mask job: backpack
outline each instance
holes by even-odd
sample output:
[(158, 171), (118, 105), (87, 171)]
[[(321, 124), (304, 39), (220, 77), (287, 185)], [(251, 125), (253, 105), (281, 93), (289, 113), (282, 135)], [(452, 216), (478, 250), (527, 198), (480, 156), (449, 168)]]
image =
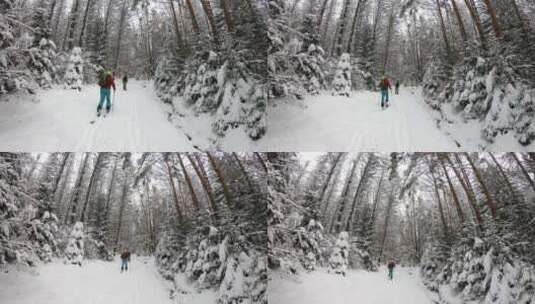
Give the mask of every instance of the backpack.
[(385, 79), (382, 79), (380, 83), (380, 88), (383, 90), (387, 90), (388, 88), (388, 81), (385, 77)]
[(99, 79), (98, 84), (100, 87), (105, 87), (107, 83), (107, 78), (108, 74), (107, 73), (103, 71), (100, 75)]

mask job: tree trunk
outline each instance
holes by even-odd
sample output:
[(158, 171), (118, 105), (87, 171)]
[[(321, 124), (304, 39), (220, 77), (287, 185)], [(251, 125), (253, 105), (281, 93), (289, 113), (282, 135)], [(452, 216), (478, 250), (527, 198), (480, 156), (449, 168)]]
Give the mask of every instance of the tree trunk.
[(517, 199), (516, 192), (513, 187), (508, 177), (503, 168), (497, 160), (493, 153), (491, 152), (488, 153), (495, 164), (503, 178), (511, 194), (515, 199), (516, 200)]
[(194, 33), (198, 34), (200, 31), (199, 25), (198, 24), (193, 6), (191, 2), (191, 0), (186, 0), (186, 3), (191, 16), (192, 26)]
[(89, 183), (86, 191), (85, 200), (79, 220), (80, 222), (84, 222), (85, 220), (86, 213), (89, 202), (93, 188), (95, 176), (97, 176), (101, 165), (103, 153), (98, 153), (96, 161), (90, 177)]
[(258, 152), (255, 152), (253, 153), (258, 160), (262, 167), (267, 174), (268, 171), (267, 166), (265, 162), (261, 156)]
[(323, 16), (325, 13), (329, 0), (323, 0), (318, 17), (317, 21), (318, 33), (320, 28), (323, 20)]
[(345, 33), (347, 21), (347, 19), (349, 12), (350, 0), (345, 0), (341, 15), (339, 21), (340, 22), (337, 36), (336, 49), (336, 56), (339, 57), (341, 56), (343, 48), (343, 43), (346, 33)]
[(181, 223), (183, 222), (183, 216), (182, 212), (180, 208), (180, 204), (177, 191), (176, 188), (173, 178), (172, 169), (171, 171), (171, 166), (169, 163), (170, 154), (165, 152), (164, 157), (164, 161), (166, 165), (168, 173), (169, 182), (172, 190), (173, 198), (174, 203), (178, 218), (180, 224)]
[(57, 3), (57, 0), (52, 0), (50, 6), (48, 16), (48, 23), (49, 27), (51, 26), (54, 15), (55, 8)]
[(430, 172), (433, 181), (435, 196), (436, 194), (437, 201), (441, 222), (443, 226), (443, 231), (446, 236), (450, 235), (449, 234), (449, 229), (445, 218), (442, 204), (440, 195), (439, 188), (436, 178), (434, 174), (434, 169), (432, 165), (428, 163)]
[(74, 3), (71, 12), (70, 21), (69, 23), (67, 40), (68, 50), (72, 50), (74, 47), (74, 34), (77, 24), (78, 16), (79, 4), (80, 0), (74, 0)]
[[(102, 42), (105, 46), (106, 58), (108, 58), (109, 33), (108, 26), (109, 28), (109, 21), (111, 14), (113, 3), (114, 0), (109, 0), (107, 6), (104, 21), (104, 30), (102, 40)], [(108, 64), (110, 63), (110, 59), (106, 59), (105, 61), (107, 65)]]
[(114, 184), (116, 176), (117, 167), (120, 160), (120, 156), (117, 156), (112, 171), (112, 173), (107, 194), (105, 209), (105, 213), (104, 217), (107, 222), (109, 214), (109, 213), (111, 205), (111, 200), (113, 189)]
[(462, 16), (461, 16), (459, 8), (456, 2), (458, 0), (449, 0), (451, 1), (454, 12), (457, 19), (457, 21), (461, 35), (462, 38), (464, 42), (467, 42), (468, 38), (468, 37)]
[(503, 34), (500, 23), (499, 21), (494, 7), (490, 0), (483, 0), (487, 8), (488, 13), (491, 17), (491, 21), (495, 34), (497, 38), (502, 38)]
[(358, 157), (357, 159), (353, 161), (352, 167), (351, 169), (342, 193), (340, 197), (341, 202), (342, 200), (342, 205), (338, 207), (333, 216), (330, 222), (328, 231), (332, 232), (334, 227), (335, 223), (340, 223), (342, 220), (343, 214), (345, 207), (345, 203), (347, 199), (353, 179), (357, 166), (359, 159)]
[(382, 259), (385, 244), (388, 230), (389, 221), (391, 214), (391, 210), (393, 206), (394, 200), (394, 188), (393, 186), (390, 192), (387, 208), (385, 212), (385, 219), (383, 227), (384, 228), (382, 233), (380, 250), (379, 253), (379, 259)]
[(376, 215), (377, 207), (378, 207), (381, 196), (380, 195), (382, 189), (382, 185), (384, 178), (384, 177), (386, 170), (382, 170), (381, 176), (379, 181), (378, 184), (376, 192), (374, 197), (374, 201), (371, 215), (371, 219), (372, 223), (374, 223), (376, 219)]
[(344, 153), (338, 153), (338, 154), (332, 166), (331, 167), (326, 180), (325, 181), (321, 189), (319, 200), (320, 202), (323, 201), (325, 193), (329, 184), (330, 184), (332, 177), (333, 174), (343, 154)]
[(530, 184), (534, 191), (535, 191), (535, 183), (531, 178), (528, 172), (524, 166), (518, 156), (513, 152), (509, 154), (511, 154), (518, 165), (520, 167), (523, 174)]
[(172, 12), (172, 16), (174, 29), (177, 41), (177, 47), (179, 48), (182, 46), (183, 42), (182, 43), (182, 38), (179, 27), (175, 9), (173, 0), (169, 0), (170, 8)]
[(449, 59), (451, 60), (451, 48), (448, 39), (446, 31), (446, 29), (439, 0), (436, 0), (436, 2), (439, 18), (441, 24), (441, 28), (444, 41), (446, 49), (447, 54)]
[(120, 52), (122, 37), (124, 30), (124, 25), (126, 17), (127, 11), (127, 1), (129, 0), (123, 0), (123, 5), (121, 11), (118, 36), (116, 44), (116, 50), (113, 68), (116, 71), (118, 67), (119, 61)]
[(228, 32), (233, 32), (234, 30), (234, 23), (232, 18), (232, 14), (231, 10), (229, 6), (228, 0), (220, 0), (220, 4), (223, 9), (224, 16), (225, 20), (225, 22)]
[(247, 171), (239, 158), (239, 157), (236, 152), (232, 152), (232, 154), (236, 163), (237, 163), (245, 178), (249, 188), (251, 192), (254, 192), (254, 187), (252, 183), (251, 179)]
[(445, 165), (443, 157), (439, 155), (438, 157), (442, 168), (446, 177), (450, 191), (452, 195), (456, 210), (458, 215), (461, 222), (462, 223), (464, 223), (465, 219), (464, 213), (463, 213), (458, 196), (455, 190), (452, 182)]
[(79, 39), (79, 43), (78, 43), (80, 47), (83, 47), (83, 38), (86, 26), (87, 20), (87, 19), (92, 2), (92, 0), (87, 0), (86, 7), (84, 13), (84, 15), (82, 21), (82, 25), (80, 34)]
[[(59, 188), (59, 196), (57, 200), (58, 204), (62, 204), (63, 199), (65, 192), (65, 190), (69, 181), (69, 178), (72, 172), (72, 166), (75, 160), (75, 155), (72, 155), (69, 159), (65, 175), (65, 177), (61, 183), (61, 185)], [(68, 152), (71, 153), (73, 152)], [(67, 209), (68, 211), (68, 206)], [(64, 221), (65, 223), (65, 218)]]
[[(186, 154), (187, 158), (193, 167), (208, 198), (210, 208), (211, 212), (210, 213), (213, 223), (216, 224), (219, 222), (218, 211), (214, 194), (207, 177), (203, 166), (200, 158), (197, 159), (198, 165), (188, 152)], [(195, 153), (196, 157), (199, 156)]]
[(475, 7), (473, 7), (469, 0), (464, 0), (467, 7), (472, 18), (473, 22), (480, 37), (480, 40), (483, 48), (486, 49), (487, 47), (487, 42), (485, 34), (483, 30), (483, 29), (479, 15)]
[(189, 174), (186, 169), (185, 167), (180, 153), (176, 153), (187, 185), (190, 193), (193, 204), (196, 210), (199, 211), (200, 209), (200, 204), (191, 180)]
[(463, 174), (460, 173), (457, 169), (448, 155), (446, 155), (446, 159), (454, 171), (457, 178), (461, 184), (466, 194), (468, 200), (471, 206), (479, 226), (481, 229), (483, 226), (483, 220), (473, 192), (469, 183), (470, 183), (467, 176), (462, 168), (462, 164), (459, 159), (457, 154), (454, 154), (456, 159), (460, 166)]
[(521, 26), (521, 27), (525, 34), (526, 33), (528, 32), (528, 27), (520, 11), (516, 0), (511, 0), (511, 3), (513, 7)]
[(75, 222), (77, 210), (77, 206), (79, 202), (82, 184), (86, 169), (89, 156), (89, 153), (85, 153), (85, 157), (81, 167), (77, 181), (74, 186), (74, 193), (71, 199), (68, 210), (66, 216), (67, 223), (73, 224)]
[(366, 1), (364, 0), (358, 0), (358, 2), (354, 15), (352, 22), (351, 30), (346, 50), (347, 53), (351, 53), (352, 49), (353, 40), (355, 35), (357, 25), (357, 21), (359, 17), (361, 5), (363, 4), (361, 3)]
[(491, 212), (493, 219), (496, 219), (496, 215), (497, 209), (496, 205), (487, 187), (486, 186), (479, 170), (471, 158), (469, 154), (465, 152), (464, 154), (469, 163), (472, 168), (475, 175), (481, 187), (486, 198), (486, 203)]
[(382, 71), (384, 75), (387, 71), (387, 68), (389, 57), (390, 46), (392, 38), (392, 34), (394, 23), (394, 6), (392, 6), (389, 19), (387, 34), (386, 40), (385, 53), (383, 65), (383, 69)]
[(208, 21), (212, 36), (215, 45), (218, 46), (220, 45), (220, 41), (218, 29), (217, 29), (215, 20), (211, 6), (210, 1), (208, 0), (200, 0), (201, 3)]
[(369, 154), (368, 158), (361, 174), (357, 188), (354, 196), (350, 210), (350, 213), (345, 224), (345, 231), (351, 231), (352, 226), (354, 219), (355, 214), (357, 209), (360, 204), (359, 198), (361, 194), (363, 186), (367, 183), (368, 175), (372, 161), (373, 154)]
[(124, 214), (124, 210), (126, 205), (126, 199), (128, 192), (128, 177), (125, 173), (124, 179), (122, 192), (119, 211), (118, 224), (115, 241), (115, 248), (117, 248), (121, 231), (122, 226), (122, 222)]
[(63, 175), (67, 166), (66, 167), (69, 158), (72, 153), (70, 152), (66, 152), (64, 153), (63, 154), (63, 158), (60, 167), (58, 171), (55, 179), (53, 188), (52, 189), (51, 194), (55, 196), (60, 182)]
[(206, 152), (207, 155), (210, 163), (222, 187), (224, 195), (226, 202), (229, 207), (232, 206), (232, 200), (230, 192), (228, 186), (222, 173), (215, 159), (211, 154), (210, 152)]

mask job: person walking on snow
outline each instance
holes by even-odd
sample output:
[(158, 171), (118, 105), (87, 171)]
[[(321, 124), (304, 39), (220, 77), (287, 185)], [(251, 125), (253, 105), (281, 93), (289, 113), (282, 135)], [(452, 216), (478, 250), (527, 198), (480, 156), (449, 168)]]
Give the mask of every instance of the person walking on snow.
[(391, 280), (393, 280), (393, 271), (395, 266), (395, 262), (392, 260), (391, 259), (387, 265), (388, 269), (388, 278)]
[(381, 92), (381, 105), (382, 109), (389, 106), (389, 89), (392, 90), (392, 88), (391, 84), (389, 80), (386, 76), (384, 76), (379, 85)]
[(399, 95), (400, 82), (398, 79), (395, 84), (395, 94), (398, 95)]
[(125, 73), (122, 79), (123, 85), (123, 90), (125, 91), (127, 90), (127, 86), (128, 78), (127, 74)]
[(107, 70), (102, 73), (99, 81), (100, 91), (100, 101), (97, 107), (97, 115), (100, 116), (100, 112), (105, 102), (106, 102), (106, 110), (109, 114), (111, 107), (111, 88), (113, 87), (114, 91), (116, 91), (115, 81), (111, 70)]
[(121, 273), (124, 271), (128, 271), (128, 263), (130, 260), (131, 253), (127, 250), (127, 249), (123, 251), (120, 257), (121, 257), (122, 262), (121, 267)]

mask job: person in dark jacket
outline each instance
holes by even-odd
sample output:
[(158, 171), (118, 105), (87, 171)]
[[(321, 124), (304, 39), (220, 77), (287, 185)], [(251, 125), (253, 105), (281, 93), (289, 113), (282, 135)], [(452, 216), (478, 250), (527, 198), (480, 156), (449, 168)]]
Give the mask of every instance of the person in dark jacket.
[(398, 95), (399, 95), (400, 82), (398, 79), (395, 84), (395, 94)]
[(131, 254), (126, 248), (122, 253), (120, 257), (121, 257), (122, 262), (121, 267), (121, 273), (124, 271), (128, 271), (128, 263), (130, 260)]
[(122, 79), (123, 85), (123, 90), (125, 91), (127, 90), (127, 86), (128, 78), (127, 74), (125, 73)]
[(395, 267), (395, 262), (392, 260), (391, 259), (387, 265), (388, 269), (388, 276), (390, 280), (393, 280), (393, 271)]
[(103, 106), (106, 101), (106, 110), (109, 114), (111, 107), (111, 88), (113, 87), (114, 91), (116, 90), (115, 81), (111, 69), (103, 72), (101, 76), (99, 81), (100, 91), (100, 101), (97, 107), (97, 115), (100, 116), (100, 112)]

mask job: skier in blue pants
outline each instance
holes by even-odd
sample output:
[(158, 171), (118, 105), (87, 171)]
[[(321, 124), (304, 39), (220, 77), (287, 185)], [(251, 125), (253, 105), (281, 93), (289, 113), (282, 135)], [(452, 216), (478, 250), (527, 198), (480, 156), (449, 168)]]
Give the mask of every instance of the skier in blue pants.
[(389, 89), (392, 90), (392, 87), (390, 82), (386, 76), (381, 80), (381, 81), (379, 85), (381, 92), (381, 105), (382, 109), (389, 106)]
[(100, 99), (99, 103), (97, 107), (97, 115), (100, 116), (100, 111), (106, 102), (106, 110), (109, 114), (111, 107), (111, 88), (113, 87), (114, 91), (116, 90), (115, 81), (112, 73), (109, 69), (108, 71), (104, 71), (100, 78), (99, 82), (100, 90)]
[(127, 250), (125, 250), (121, 255), (122, 264), (121, 265), (121, 273), (124, 271), (128, 271), (128, 263), (130, 260), (131, 253)]

